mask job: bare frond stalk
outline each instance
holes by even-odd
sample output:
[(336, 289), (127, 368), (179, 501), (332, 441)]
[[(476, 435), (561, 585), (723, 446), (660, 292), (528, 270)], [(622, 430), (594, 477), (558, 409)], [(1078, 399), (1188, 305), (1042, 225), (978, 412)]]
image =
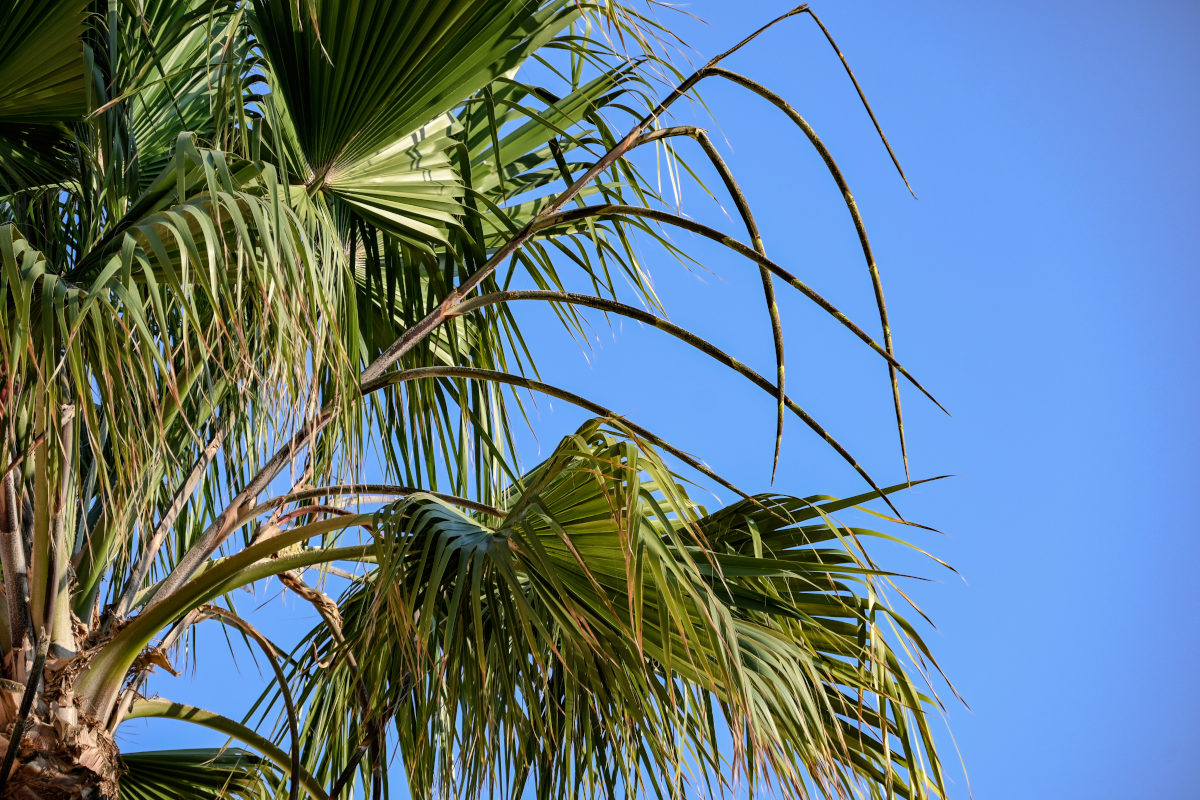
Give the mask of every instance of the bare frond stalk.
[(195, 572), (239, 526), (239, 520), (245, 511), (253, 506), (253, 502), (293, 460), (335, 417), (336, 408), (328, 408), (320, 413), (293, 435), (291, 439), (275, 453), (242, 490), (232, 500), (181, 559), (174, 569), (160, 585), (150, 602), (150, 608), (161, 602), (186, 582)]
[(369, 745), (365, 743), (358, 746), (349, 758), (345, 767), (339, 775), (329, 793), (331, 800), (339, 800), (342, 792), (352, 779), (359, 764), (362, 760), (369, 750)]
[(900, 163), (867, 99), (865, 93), (832, 35), (814, 11), (807, 7), (804, 11), (813, 19), (840, 60), (874, 126), (896, 169), (912, 196), (916, 197)]
[[(704, 78), (718, 74), (718, 64), (779, 22), (808, 10), (805, 3), (776, 18), (728, 50), (715, 57), (679, 84), (648, 114), (568, 188), (547, 205), (538, 215), (494, 253), (482, 267), (463, 281), (434, 311), (408, 329), (359, 374), (359, 383), (362, 390), (378, 381), (390, 367), (454, 314), (457, 305), (541, 229), (545, 227), (545, 220), (557, 214), (589, 184), (637, 145), (643, 134), (675, 103)], [(273, 455), (184, 556), (170, 576), (161, 585), (151, 602), (152, 606), (161, 602), (186, 582), (235, 530), (234, 521), (270, 483), (333, 419), (337, 409), (327, 408), (295, 433), (291, 439)], [(885, 350), (891, 356), (890, 330), (885, 323)], [(894, 394), (898, 397), (898, 385), (893, 371)], [(698, 465), (696, 460), (689, 457), (685, 463)], [(703, 474), (713, 476), (712, 471), (702, 467)], [(728, 488), (734, 488), (724, 480), (720, 482)], [(878, 488), (874, 481), (868, 480), (871, 487)], [(882, 303), (881, 288), (876, 295)]]
[(202, 480), (209, 466), (220, 450), (225, 436), (225, 429), (217, 432), (198, 457), (189, 474), (172, 499), (151, 536), (145, 544), (114, 609), (114, 618), (121, 619), (129, 614), (134, 599), (177, 518)]
[(48, 584), (44, 630), (50, 641), (51, 654), (59, 658), (72, 658), (77, 653), (71, 616), (69, 588), (70, 576), (70, 549), (67, 539), (67, 518), (75, 483), (75, 407), (68, 405), (61, 408), (59, 418), (60, 453), (59, 490), (52, 516), (50, 559), (47, 576)]
[[(753, 249), (765, 258), (766, 253), (759, 229), (753, 215), (751, 208), (733, 174), (713, 144), (706, 131), (696, 126), (675, 126), (645, 133), (635, 146), (674, 136), (685, 136), (696, 139), (723, 181), (747, 230)], [(771, 272), (765, 267), (760, 265), (760, 274), (771, 327), (777, 370), (776, 396), (777, 404), (776, 435), (771, 475), (772, 483), (778, 470), (784, 429), (786, 386), (783, 330)]]
[[(354, 683), (360, 711), (360, 722), (366, 730), (366, 737), (330, 790), (330, 797), (336, 800), (364, 755), (370, 754), (370, 764), (378, 764), (381, 757), (380, 742), (386, 719), (369, 717), (371, 704), (367, 689), (360, 676), (358, 662), (351, 650), (345, 649), (344, 657)], [(311, 587), (303, 580), (301, 571), (279, 573), (280, 582), (299, 597), (309, 602), (323, 619), (334, 641), (341, 645), (345, 644), (343, 621), (336, 602), (325, 593)]]
[[(113, 733), (126, 718), (133, 705), (139, 698), (140, 692), (154, 665), (148, 661), (142, 667), (135, 670), (114, 708), (107, 726), (108, 731)], [(194, 609), (175, 623), (159, 641), (155, 649), (163, 653), (169, 652), (192, 626), (203, 619), (201, 612)]]
[(291, 761), (289, 795), (289, 800), (298, 800), (301, 786), (301, 776), (302, 772), (299, 733), (298, 715), (287, 678), (280, 664), (280, 654), (271, 641), (247, 621), (227, 610), (213, 605), (205, 605), (198, 610), (203, 617), (216, 619), (243, 632), (258, 644), (271, 666), (284, 701), (291, 743)]
[[(167, 718), (178, 719), (216, 731), (245, 743), (279, 767), (290, 772), (292, 760), (269, 740), (252, 729), (226, 717), (197, 707), (156, 698), (152, 699), (139, 699), (130, 709), (129, 718)], [(299, 774), (304, 790), (315, 800), (328, 800), (328, 795), (307, 771), (302, 770)]]
[[(891, 330), (878, 267), (867, 235), (864, 221), (845, 178), (829, 150), (806, 120), (780, 96), (758, 82), (739, 74), (713, 65), (708, 70), (709, 75), (724, 78), (751, 91), (765, 99), (787, 115), (803, 132), (824, 162), (828, 171), (837, 185), (853, 221), (866, 262), (876, 300), (885, 347), (889, 355), (895, 356)], [(897, 427), (906, 477), (909, 471), (897, 372), (894, 366), (889, 364), (889, 376), (892, 389)]]
[(536, 217), (502, 247), (476, 272), (463, 281), (441, 306), (408, 330), (366, 368), (360, 376), (360, 383), (370, 383), (379, 377), (401, 357), (439, 325), (442, 318), (463, 298), (476, 288), (504, 262), (531, 238), (536, 231), (539, 221), (558, 212), (594, 180), (636, 146), (641, 136), (677, 101), (684, 96), (716, 65), (748, 44), (771, 27), (788, 18), (800, 14), (808, 8), (805, 3), (774, 19), (726, 51), (718, 55), (678, 85), (648, 114), (628, 131), (626, 135), (568, 188), (547, 205)]
[[(590, 307), (629, 318), (656, 328), (688, 344), (738, 373), (772, 396), (777, 396), (776, 387), (768, 379), (701, 337), (663, 318), (637, 307), (615, 301), (584, 294), (536, 290), (498, 292), (474, 297), (463, 303), (459, 310), (466, 313), (491, 305), (527, 300), (563, 303)], [(785, 394), (784, 399), (785, 409), (791, 410), (803, 419), (807, 417), (793, 400)]]
[[(499, 517), (504, 513), (496, 507), (458, 496), (410, 486), (388, 484), (356, 483), (354, 484), (340, 484), (296, 490), (264, 502), (248, 512), (257, 515), (286, 504), (307, 499), (327, 498), (347, 495), (359, 497), (369, 496), (402, 497), (418, 493), (428, 494), (453, 505)], [(474, 302), (480, 298), (473, 298), (470, 302)]]
[(546, 383), (499, 371), (469, 367), (442, 366), (416, 368), (386, 375), (362, 388), (364, 394), (407, 382), (434, 377), (454, 377), (494, 382), (538, 392), (570, 403), (588, 411), (597, 416), (617, 422), (637, 437), (651, 443), (740, 497), (753, 502), (753, 497), (715, 472), (691, 455), (675, 447), (647, 429), (628, 420), (616, 412), (576, 394)]
[(945, 408), (896, 358), (825, 298), (788, 271), (743, 243), (729, 237), (717, 230), (680, 215), (644, 207), (612, 204), (581, 207), (564, 212), (543, 221), (542, 226), (544, 230), (590, 218), (633, 216), (675, 226), (710, 239), (759, 264), (803, 294), (873, 350), (940, 409), (949, 415)]
[(0, 559), (3, 569), (9, 615), (10, 641), (7, 645), (13, 653), (13, 665), (17, 666), (16, 662), (21, 661), (15, 654), (23, 649), (30, 624), (28, 601), (29, 595), (28, 568), (21, 530), (21, 505), (16, 488), (16, 474), (14, 470), (4, 475), (0, 491)]

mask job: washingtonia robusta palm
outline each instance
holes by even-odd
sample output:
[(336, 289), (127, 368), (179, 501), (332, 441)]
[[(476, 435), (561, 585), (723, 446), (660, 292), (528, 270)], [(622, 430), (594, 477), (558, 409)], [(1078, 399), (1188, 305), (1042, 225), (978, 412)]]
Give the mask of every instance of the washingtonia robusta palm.
[[(669, 36), (646, 11), (614, 0), (216, 0), (5, 0), (0, 3), (0, 466), (0, 565), (3, 569), (0, 773), (4, 797), (379, 797), (396, 754), (414, 796), (683, 794), (776, 787), (786, 794), (940, 796), (945, 786), (927, 719), (938, 703), (922, 676), (931, 659), (915, 630), (881, 599), (889, 578), (861, 547), (875, 533), (839, 523), (832, 514), (887, 495), (786, 391), (775, 286), (805, 293), (888, 363), (900, 429), (898, 378), (912, 379), (895, 360), (873, 259), (850, 191), (818, 136), (779, 95), (713, 61), (689, 77), (676, 73), (658, 45)], [(793, 414), (856, 466), (872, 491), (851, 499), (745, 494), (633, 420), (529, 375), (529, 354), (509, 305), (551, 303), (569, 331), (589, 308), (642, 321), (723, 363), (776, 398), (779, 428)], [(703, 129), (669, 125), (669, 107), (707, 80), (731, 80), (796, 122), (826, 162), (847, 200), (877, 292), (883, 335), (880, 344), (766, 254), (748, 205)], [(663, 317), (633, 245), (680, 227), (715, 240), (760, 269), (779, 371), (768, 379)], [(151, 669), (170, 666), (176, 643), (196, 625), (228, 625), (264, 652), (276, 678), (243, 721), (140, 693)], [(642, 145), (682, 152), (689, 138), (731, 192), (745, 230), (721, 233), (670, 212), (629, 158)], [(532, 471), (517, 469), (510, 423), (519, 390), (551, 394), (595, 415)], [(313, 606), (321, 622), (291, 648), (268, 640), (229, 603), (228, 592), (273, 577)], [(117, 754), (112, 734), (124, 720), (162, 716), (210, 727), (237, 740), (231, 749)], [(722, 483), (743, 499), (710, 514), (663, 458)], [(329, 573), (345, 588), (339, 599), (320, 588)]]

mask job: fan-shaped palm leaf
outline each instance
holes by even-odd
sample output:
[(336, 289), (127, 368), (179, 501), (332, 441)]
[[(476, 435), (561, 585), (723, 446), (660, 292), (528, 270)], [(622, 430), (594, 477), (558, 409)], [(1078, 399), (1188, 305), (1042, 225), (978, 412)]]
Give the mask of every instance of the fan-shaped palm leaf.
[(123, 754), (121, 758), (125, 771), (121, 779), (120, 796), (123, 800), (168, 800), (185, 797), (201, 800), (264, 800), (269, 796), (264, 775), (264, 760), (248, 751), (236, 749), (193, 749), (189, 750), (148, 751)]
[[(901, 768), (895, 789), (903, 796), (924, 796), (942, 783), (924, 715), (931, 701), (901, 668), (888, 623), (914, 653), (927, 654), (913, 628), (879, 599), (884, 573), (864, 559), (853, 542), (874, 533), (841, 525), (831, 517), (845, 502), (761, 495), (707, 515), (652, 449), (623, 433), (620, 422), (588, 423), (508, 492), (498, 513), (468, 514), (433, 496), (416, 494), (380, 511), (375, 527), (377, 569), (353, 586), (339, 604), (344, 629), (337, 637), (322, 625), (299, 646), (293, 679), (310, 710), (304, 734), (307, 769), (329, 781), (372, 732), (372, 722), (394, 716), (401, 757), (416, 795), (480, 795), (497, 781), (517, 797), (527, 782), (543, 796), (613, 794), (618, 788), (666, 793), (695, 790), (703, 772), (732, 787), (740, 777), (771, 780), (800, 795), (811, 780), (834, 795)], [(734, 749), (728, 750), (720, 730), (732, 730)]]

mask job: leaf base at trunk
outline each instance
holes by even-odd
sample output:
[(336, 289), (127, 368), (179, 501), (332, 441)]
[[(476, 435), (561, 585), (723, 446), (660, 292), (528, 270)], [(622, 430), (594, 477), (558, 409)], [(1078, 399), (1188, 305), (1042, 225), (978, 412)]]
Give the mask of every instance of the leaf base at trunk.
[[(39, 697), (25, 724), (16, 759), (2, 796), (6, 800), (106, 800), (116, 797), (120, 770), (116, 746), (112, 736), (98, 723), (76, 707), (73, 696), (68, 693), (51, 699)], [(12, 735), (23, 689), (10, 682), (0, 688), (0, 754), (7, 750)]]

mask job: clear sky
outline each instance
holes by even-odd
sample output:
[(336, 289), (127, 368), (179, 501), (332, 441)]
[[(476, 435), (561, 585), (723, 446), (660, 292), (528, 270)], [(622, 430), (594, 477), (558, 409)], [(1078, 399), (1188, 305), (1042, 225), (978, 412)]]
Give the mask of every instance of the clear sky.
[[(838, 62), (810, 20), (789, 20), (727, 64), (777, 89), (812, 123), (838, 159), (859, 201), (883, 274), (899, 357), (955, 415), (948, 419), (910, 390), (905, 397), (913, 477), (953, 473), (958, 477), (907, 493), (898, 501), (906, 516), (946, 532), (919, 541), (959, 569), (962, 579), (924, 563), (918, 568), (938, 582), (913, 586), (915, 599), (938, 624), (930, 644), (972, 709), (948, 701), (949, 717), (977, 799), (1196, 797), (1193, 773), (1200, 699), (1197, 605), (1191, 579), (1196, 567), (1200, 432), (1197, 218), (1200, 6), (1189, 2), (824, 2), (814, 3), (856, 71), (918, 195), (906, 194)], [(654, 331), (596, 321), (597, 342), (585, 358), (536, 312), (521, 311), (531, 328), (544, 378), (629, 414), (748, 489), (768, 489), (774, 417), (769, 397)], [(872, 320), (872, 296), (850, 220), (817, 155), (774, 109), (734, 88), (712, 83), (702, 91), (718, 122), (681, 107), (678, 118), (710, 127), (755, 208), (769, 254), (865, 324)], [(791, 392), (883, 481), (903, 478), (883, 364), (794, 293), (782, 291)], [(770, 375), (770, 336), (753, 267), (678, 235), (713, 274), (692, 272), (646, 251), (670, 316)], [(776, 491), (857, 493), (859, 481), (814, 437), (790, 419)], [(686, 8), (714, 24), (678, 20), (677, 30), (703, 60), (789, 6), (788, 2), (695, 0)], [(578, 423), (575, 413), (541, 402), (530, 463)], [(197, 675), (186, 699), (212, 706), (254, 693), (212, 673)], [(182, 746), (199, 740), (177, 729), (131, 727), (123, 741), (136, 748)], [(701, 192), (684, 187), (684, 209), (699, 219), (741, 233)], [(953, 769), (952, 798), (968, 797), (961, 771)], [(954, 762), (954, 747), (943, 737), (945, 758)]]

